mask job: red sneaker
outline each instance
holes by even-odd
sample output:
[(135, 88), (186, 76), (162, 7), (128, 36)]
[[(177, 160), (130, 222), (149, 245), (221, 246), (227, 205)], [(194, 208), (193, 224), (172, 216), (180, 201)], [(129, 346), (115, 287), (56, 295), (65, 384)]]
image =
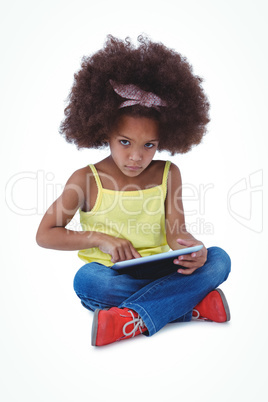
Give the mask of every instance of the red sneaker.
[(127, 308), (120, 309), (122, 308), (113, 307), (108, 310), (101, 310), (99, 309), (95, 310), (94, 315), (92, 329), (92, 337), (91, 341), (93, 346), (100, 346), (112, 343), (121, 340), (130, 338), (140, 334), (146, 331), (147, 329), (143, 321), (139, 315), (134, 311)]
[(211, 321), (218, 322), (225, 322), (230, 320), (230, 312), (228, 304), (224, 294), (220, 289), (216, 289), (211, 292), (194, 308), (193, 313), (193, 319), (198, 319)]

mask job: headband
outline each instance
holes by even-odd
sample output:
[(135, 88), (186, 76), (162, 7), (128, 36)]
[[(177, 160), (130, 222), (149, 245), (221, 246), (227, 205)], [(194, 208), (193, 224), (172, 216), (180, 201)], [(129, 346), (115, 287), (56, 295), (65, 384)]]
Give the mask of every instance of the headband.
[(139, 88), (138, 86), (131, 84), (126, 85), (118, 83), (110, 79), (109, 81), (113, 88), (115, 92), (123, 98), (126, 98), (127, 100), (120, 104), (119, 108), (122, 108), (135, 105), (139, 105), (148, 107), (152, 107), (159, 111), (159, 106), (167, 106), (166, 102), (152, 92), (147, 92)]

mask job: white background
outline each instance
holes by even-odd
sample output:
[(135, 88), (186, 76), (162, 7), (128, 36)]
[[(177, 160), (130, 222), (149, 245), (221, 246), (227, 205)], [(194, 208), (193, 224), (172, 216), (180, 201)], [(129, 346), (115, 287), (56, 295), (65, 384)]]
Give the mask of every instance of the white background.
[[(152, 400), (157, 401), (215, 401), (240, 400), (246, 402), (267, 400), (267, 249), (267, 227), (264, 223), (265, 182), (267, 173), (267, 82), (268, 61), (267, 50), (267, 2), (263, 0), (188, 0), (91, 1), (87, 0), (15, 0), (1, 3), (0, 17), (1, 41), (1, 188), (6, 188), (6, 199), (3, 203), (1, 221), (1, 376), (0, 397), (3, 402), (26, 402), (120, 401)], [(218, 245), (227, 250), (232, 259), (232, 274), (222, 287), (230, 304), (232, 319), (228, 324), (203, 323), (197, 322), (169, 325), (151, 338), (141, 337), (100, 348), (90, 347), (92, 314), (82, 307), (72, 288), (73, 277), (81, 264), (75, 252), (64, 252), (41, 249), (35, 244), (35, 234), (43, 213), (57, 195), (72, 172), (105, 156), (105, 151), (78, 151), (58, 134), (66, 99), (83, 55), (88, 55), (101, 48), (108, 33), (121, 38), (128, 36), (134, 39), (143, 32), (186, 56), (194, 68), (194, 72), (205, 79), (204, 86), (211, 103), (211, 124), (202, 144), (186, 155), (171, 157), (161, 152), (159, 159), (169, 158), (180, 166), (185, 185), (187, 221), (192, 232), (208, 246)]]

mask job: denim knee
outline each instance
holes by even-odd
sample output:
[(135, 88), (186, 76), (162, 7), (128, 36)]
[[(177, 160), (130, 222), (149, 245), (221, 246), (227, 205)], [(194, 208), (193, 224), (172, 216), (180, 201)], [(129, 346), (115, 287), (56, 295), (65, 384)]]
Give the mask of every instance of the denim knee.
[(81, 267), (77, 272), (74, 278), (73, 283), (73, 287), (76, 294), (80, 296), (80, 295), (87, 296), (87, 295), (92, 287), (94, 287), (94, 283), (99, 280), (95, 269), (93, 269), (97, 267), (91, 266), (96, 264), (94, 263), (88, 263)]
[(231, 271), (231, 261), (230, 257), (227, 253), (226, 251), (219, 247), (213, 246), (215, 247), (210, 247), (208, 250), (208, 260), (213, 259), (216, 263), (213, 269), (217, 269), (218, 274), (222, 276), (222, 280), (225, 281), (229, 275)]
[(111, 294), (114, 290), (116, 284), (115, 281), (118, 274), (117, 272), (103, 265), (98, 263), (93, 262), (85, 265), (80, 268), (76, 274), (74, 278), (73, 285), (75, 291), (78, 297), (82, 299), (88, 299), (100, 301), (104, 302), (110, 300)]

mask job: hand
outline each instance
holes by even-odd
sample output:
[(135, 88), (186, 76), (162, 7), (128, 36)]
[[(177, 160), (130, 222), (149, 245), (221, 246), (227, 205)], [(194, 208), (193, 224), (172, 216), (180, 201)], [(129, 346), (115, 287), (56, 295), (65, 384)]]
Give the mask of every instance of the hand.
[(111, 262), (116, 263), (116, 262), (142, 257), (133, 246), (131, 242), (126, 239), (118, 238), (104, 234), (101, 234), (101, 238), (99, 242), (99, 248), (102, 252), (107, 253), (111, 255)]
[[(203, 266), (205, 263), (207, 259), (207, 250), (204, 245), (203, 248), (197, 252), (192, 253), (179, 256), (178, 258), (173, 261), (175, 265), (176, 264), (181, 266), (185, 268), (182, 268), (178, 269), (177, 273), (188, 275), (192, 274), (195, 270)], [(177, 243), (184, 246), (188, 247), (192, 247), (198, 245), (203, 244), (203, 243), (194, 239), (193, 240), (177, 239)]]

